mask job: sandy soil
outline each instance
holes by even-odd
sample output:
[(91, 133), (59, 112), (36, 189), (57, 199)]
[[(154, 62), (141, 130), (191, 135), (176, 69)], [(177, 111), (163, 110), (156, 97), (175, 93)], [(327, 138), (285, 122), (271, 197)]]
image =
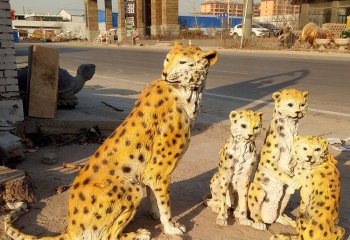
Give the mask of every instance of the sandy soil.
[[(172, 197), (171, 202), (174, 218), (187, 227), (188, 233), (181, 237), (177, 236), (169, 236), (162, 233), (160, 223), (151, 219), (148, 213), (148, 205), (146, 200), (143, 201), (133, 222), (128, 226), (127, 231), (132, 231), (142, 227), (150, 230), (154, 239), (162, 240), (166, 239), (239, 240), (269, 239), (272, 233), (293, 233), (293, 229), (279, 224), (274, 224), (269, 227), (269, 231), (258, 231), (249, 227), (241, 226), (234, 222), (231, 215), (229, 219), (229, 226), (222, 227), (215, 224), (216, 214), (202, 204), (202, 199), (209, 191), (209, 181), (217, 166), (217, 154), (219, 149), (228, 137), (228, 121), (209, 126), (201, 124), (196, 125), (188, 152), (173, 174), (171, 192)], [(61, 167), (64, 162), (84, 163), (89, 156), (97, 149), (98, 145), (92, 144), (90, 145), (73, 145), (61, 147), (52, 146), (43, 148), (34, 153), (26, 154), (26, 160), (17, 168), (25, 169), (31, 177), (40, 200), (31, 206), (31, 209), (16, 222), (16, 226), (24, 232), (38, 236), (53, 236), (65, 230), (68, 191), (61, 194), (55, 194), (55, 188), (61, 185), (70, 184), (76, 175), (77, 171), (70, 171)], [(348, 238), (350, 227), (350, 188), (348, 184), (350, 180), (349, 168), (350, 164), (350, 153), (332, 152), (337, 156), (342, 177), (342, 195), (340, 225), (346, 228)], [(58, 164), (51, 166), (42, 164), (40, 160), (44, 154), (52, 151), (58, 155)], [(287, 209), (287, 213), (297, 213), (298, 197), (294, 196)], [(0, 239), (8, 240), (4, 233), (0, 229)], [(259, 149), (263, 140), (263, 136), (260, 136), (257, 142)], [(0, 216), (0, 224), (4, 216)], [(2, 210), (2, 215), (6, 212)]]

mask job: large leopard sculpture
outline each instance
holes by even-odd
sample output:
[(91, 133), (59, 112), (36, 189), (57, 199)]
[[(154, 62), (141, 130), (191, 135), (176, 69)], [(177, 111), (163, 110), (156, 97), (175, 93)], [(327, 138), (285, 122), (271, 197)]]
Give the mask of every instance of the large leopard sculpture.
[(297, 135), (298, 121), (305, 115), (308, 106), (307, 101), (308, 91), (303, 92), (293, 89), (286, 89), (281, 92), (275, 92), (273, 96), (275, 107), (273, 115), (260, 156), (259, 164), (255, 173), (253, 182), (250, 185), (248, 195), (248, 205), (251, 217), (254, 221), (253, 227), (262, 230), (266, 230), (266, 224), (270, 224), (277, 222), (287, 225), (296, 225), (293, 220), (283, 213), (286, 206), (290, 198), (290, 194), (285, 191), (285, 185), (290, 186), (296, 189), (300, 187), (300, 183), (293, 181), (293, 172), (291, 158), (291, 150), (294, 137)]
[(251, 225), (252, 221), (247, 218), (247, 195), (250, 178), (256, 159), (256, 155), (255, 138), (261, 133), (262, 127), (262, 113), (254, 112), (250, 110), (243, 110), (239, 111), (233, 111), (229, 114), (231, 135), (219, 152), (219, 162), (218, 171), (213, 176), (210, 183), (211, 194), (211, 198), (206, 201), (206, 204), (216, 213), (218, 213), (216, 223), (220, 225), (227, 226), (228, 208), (235, 207), (234, 215), (238, 222), (243, 225)]
[(169, 192), (170, 176), (189, 146), (190, 136), (190, 128), (198, 114), (201, 95), (204, 90), (209, 67), (215, 63), (218, 57), (216, 51), (204, 52), (196, 46), (185, 46), (177, 43), (167, 55), (165, 61), (161, 79), (151, 82), (142, 92), (134, 108), (125, 120), (105, 141), (98, 149), (75, 179), (69, 194), (68, 215), (68, 225), (66, 231), (57, 237), (38, 238), (24, 234), (12, 226), (12, 222), (17, 218), (23, 209), (13, 210), (5, 219), (5, 231), (12, 238), (16, 240), (32, 240), (36, 239), (51, 240), (116, 240), (146, 240), (150, 239), (150, 231), (141, 229), (136, 232), (122, 233), (125, 228), (133, 218), (142, 198), (142, 187), (146, 186), (147, 194), (151, 201), (151, 205), (154, 216), (159, 218), (166, 234), (181, 234), (186, 231), (185, 226), (171, 222), (170, 196)]
[(343, 228), (337, 226), (339, 219), (340, 185), (340, 176), (337, 167), (337, 161), (328, 151), (328, 143), (326, 139), (320, 137), (310, 136), (303, 136), (301, 137), (296, 137), (293, 146), (292, 154), (293, 158), (297, 164), (294, 171), (296, 177), (302, 184), (300, 192), (301, 197), (300, 210), (300, 214), (296, 221), (297, 227), (296, 226), (297, 236), (292, 236), (276, 235), (270, 238), (273, 240), (342, 240), (345, 232)]

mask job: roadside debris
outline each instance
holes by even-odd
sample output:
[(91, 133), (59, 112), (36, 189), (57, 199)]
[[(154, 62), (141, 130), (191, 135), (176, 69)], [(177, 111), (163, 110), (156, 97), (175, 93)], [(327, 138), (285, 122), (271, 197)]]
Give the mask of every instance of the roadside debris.
[(63, 163), (63, 168), (74, 169), (81, 169), (86, 165), (82, 164), (78, 164), (68, 163)]
[(45, 155), (44, 153), (43, 159), (40, 161), (44, 164), (50, 165), (54, 165), (57, 164), (58, 160), (57, 162), (57, 155), (54, 153), (46, 153)]
[(0, 167), (1, 178), (0, 179), (0, 201), (8, 203), (9, 202), (26, 202), (31, 203), (35, 202), (37, 198), (35, 193), (33, 189), (32, 183), (30, 182), (30, 178), (25, 172), (21, 170), (11, 169), (4, 167)]
[(60, 186), (59, 186), (54, 190), (58, 193), (62, 193), (68, 190), (71, 186), (72, 185), (62, 185)]
[(336, 150), (343, 152), (350, 152), (350, 137), (347, 138), (342, 140), (339, 138), (329, 138), (327, 139), (330, 145)]

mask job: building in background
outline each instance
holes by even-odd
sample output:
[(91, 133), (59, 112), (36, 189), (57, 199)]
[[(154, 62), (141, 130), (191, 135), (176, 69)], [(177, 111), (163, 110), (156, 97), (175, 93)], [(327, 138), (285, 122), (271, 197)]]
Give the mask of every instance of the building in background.
[(85, 15), (84, 10), (79, 10), (73, 9), (67, 10), (63, 9), (57, 14), (62, 17), (64, 21), (75, 22), (85, 22)]
[(300, 6), (298, 5), (292, 5), (290, 0), (261, 0), (260, 11), (260, 16), (269, 16), (284, 15), (295, 14), (299, 14), (300, 10)]
[[(227, 13), (228, 7), (230, 16), (242, 16), (243, 14), (243, 1), (239, 1), (239, 2), (231, 0), (229, 0), (229, 5), (227, 0), (208, 0), (204, 2), (203, 2), (200, 7), (200, 14), (219, 15), (217, 14)], [(253, 16), (260, 16), (260, 3), (255, 3), (253, 6)]]

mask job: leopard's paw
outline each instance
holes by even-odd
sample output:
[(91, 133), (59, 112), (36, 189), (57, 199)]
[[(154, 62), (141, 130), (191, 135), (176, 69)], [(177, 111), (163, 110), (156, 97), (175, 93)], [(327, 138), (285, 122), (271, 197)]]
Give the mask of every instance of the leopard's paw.
[(172, 223), (171, 223), (166, 226), (164, 226), (164, 233), (172, 235), (181, 235), (186, 232), (186, 230), (185, 226), (177, 223), (176, 224)]
[(296, 222), (292, 219), (286, 215), (285, 214), (281, 214), (283, 215), (280, 215), (276, 221), (276, 222), (281, 224), (284, 225), (289, 225), (293, 227), (294, 228), (296, 228)]
[(247, 218), (239, 218), (237, 219), (239, 224), (243, 225), (250, 226), (253, 224), (253, 221), (252, 221)]
[(220, 225), (221, 226), (227, 226), (227, 218), (220, 216), (218, 216), (216, 220), (216, 224)]
[(137, 235), (136, 239), (139, 240), (150, 240), (151, 238), (151, 234), (148, 230), (144, 229), (138, 229), (137, 231)]
[(252, 227), (258, 230), (265, 231), (267, 228), (266, 224), (262, 223), (252, 223), (251, 227)]

